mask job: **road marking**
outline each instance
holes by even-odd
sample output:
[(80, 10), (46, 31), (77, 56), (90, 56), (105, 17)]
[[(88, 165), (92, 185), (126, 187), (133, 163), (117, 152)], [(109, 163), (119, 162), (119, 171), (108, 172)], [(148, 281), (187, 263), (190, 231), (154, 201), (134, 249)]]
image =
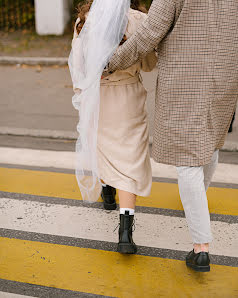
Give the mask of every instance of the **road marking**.
[[(219, 163), (217, 167), (213, 177), (212, 182), (229, 183), (238, 184), (238, 165), (229, 164)], [(152, 171), (153, 177), (161, 177), (168, 178), (177, 179), (177, 172), (175, 167), (170, 165), (161, 164), (157, 163), (151, 159)]]
[[(6, 293), (7, 296), (3, 296), (3, 297), (10, 298), (14, 298), (35, 297), (54, 298), (58, 297), (65, 298), (80, 298), (78, 297), (85, 298), (97, 298), (104, 297), (106, 296), (96, 295), (92, 294), (73, 291), (54, 288), (52, 287), (48, 287), (37, 285), (25, 283), (7, 280), (5, 279), (0, 279), (0, 290), (1, 288), (4, 292), (5, 291), (9, 290), (11, 293)], [(1, 293), (3, 292), (0, 292), (0, 298), (2, 298)], [(24, 296), (24, 295), (28, 295), (29, 296)], [(17, 293), (15, 294), (11, 294), (13, 293)]]
[(4, 163), (35, 166), (47, 167), (45, 166), (52, 167), (70, 169), (75, 169), (75, 152), (58, 151), (42, 150), (26, 149), (18, 148), (0, 147), (0, 163)]
[(0, 291), (0, 298), (19, 298), (30, 297), (34, 298), (31, 296), (19, 295), (17, 294), (9, 293)]
[[(70, 246), (84, 248), (98, 249), (100, 250), (116, 252), (117, 248), (117, 242), (111, 242), (100, 240), (96, 240), (64, 236), (48, 234), (31, 232), (10, 229), (6, 229), (0, 228), (0, 237), (12, 239), (35, 241), (45, 243), (49, 243)], [(136, 254), (139, 255), (154, 257), (158, 257), (162, 258), (180, 260), (184, 261), (188, 251), (183, 251), (172, 249), (151, 247), (145, 246), (138, 246), (138, 250)], [(210, 254), (212, 264), (228, 266), (234, 267), (238, 267), (238, 258), (236, 257), (225, 256)], [(2, 288), (2, 284), (4, 280), (0, 278), (0, 291)]]
[[(73, 152), (58, 151), (42, 150), (26, 149), (18, 148), (0, 147), (0, 163), (32, 166), (49, 167), (59, 168), (66, 169), (75, 169), (75, 153)], [(219, 164), (215, 173), (212, 181), (214, 182), (229, 183), (238, 184), (238, 165), (226, 164)], [(177, 175), (175, 167), (173, 166), (155, 163), (151, 158), (151, 160), (153, 177), (169, 178), (176, 179)]]
[[(40, 196), (25, 194), (6, 192), (0, 192), (0, 198), (7, 198), (13, 200), (24, 200), (43, 203), (48, 204), (53, 204), (58, 205), (69, 206), (88, 207), (98, 209), (104, 209), (103, 206), (102, 201), (91, 204), (86, 203), (81, 200), (70, 199), (66, 199), (58, 197), (52, 197)], [(185, 218), (184, 210), (175, 210), (171, 209), (157, 208), (141, 206), (136, 206), (136, 212), (141, 213), (152, 214), (156, 214), (175, 217)], [(211, 221), (216, 221), (225, 222), (230, 224), (234, 224), (238, 223), (238, 216), (210, 213)], [(119, 208), (119, 203), (117, 206), (117, 211)]]
[[(4, 168), (0, 168), (0, 189), (1, 191), (27, 194), (52, 197), (58, 197), (68, 199), (82, 200), (80, 192), (74, 174), (70, 174), (50, 172), (37, 171), (18, 169)], [(145, 198), (140, 196), (137, 200), (137, 206), (143, 206), (157, 208), (161, 208), (177, 210), (183, 210), (179, 196), (178, 187), (176, 184), (153, 182), (151, 195)], [(228, 189), (211, 187), (208, 192), (209, 209), (211, 213), (230, 215), (238, 215), (238, 189)]]
[[(118, 223), (118, 211), (108, 213), (101, 209), (88, 208), (84, 207), (47, 204), (36, 202), (21, 200), (14, 200), (6, 198), (0, 198), (0, 224), (1, 228), (63, 236), (111, 242), (117, 243), (118, 239), (118, 234), (114, 230)], [(134, 233), (134, 237), (135, 241), (138, 245), (151, 247), (173, 249), (183, 251), (189, 251), (192, 245), (189, 234), (185, 218), (172, 217), (156, 214), (136, 213), (136, 229)], [(215, 221), (211, 223), (214, 236), (214, 241), (212, 242), (210, 252), (216, 255), (224, 255), (232, 257), (237, 257), (238, 247), (238, 224), (231, 224)]]
[[(164, 259), (152, 257), (136, 255), (132, 256), (124, 256), (114, 252), (96, 250), (52, 244), (5, 238), (0, 238), (0, 243), (3, 253), (0, 258), (0, 278), (45, 286), (89, 293), (120, 297), (159, 297), (163, 296), (168, 297), (196, 297), (200, 296), (213, 297), (236, 297), (238, 289), (237, 283), (238, 275), (238, 268), (216, 265), (212, 265), (210, 273), (201, 275), (186, 268), (183, 261)], [(208, 281), (204, 283), (204, 279)]]

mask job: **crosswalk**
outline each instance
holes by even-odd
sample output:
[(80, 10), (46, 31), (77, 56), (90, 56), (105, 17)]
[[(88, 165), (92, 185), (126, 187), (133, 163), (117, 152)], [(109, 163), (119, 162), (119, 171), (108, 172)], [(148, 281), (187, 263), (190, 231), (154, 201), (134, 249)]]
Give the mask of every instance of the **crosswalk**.
[(139, 247), (137, 255), (127, 256), (121, 255), (116, 252), (118, 216), (118, 211), (107, 212), (103, 209), (101, 200), (91, 205), (86, 204), (82, 200), (73, 171), (74, 165), (74, 152), (68, 152), (1, 147), (0, 152), (0, 298), (39, 297), (173, 297), (238, 297), (238, 165), (224, 164), (219, 165), (208, 193), (208, 198), (211, 215), (211, 224), (214, 237), (210, 250), (212, 264), (210, 273), (196, 273), (185, 267), (184, 258), (192, 245), (179, 196), (175, 169), (171, 166), (157, 164), (152, 161), (153, 183), (151, 195), (146, 198), (137, 198), (136, 227), (133, 238)]

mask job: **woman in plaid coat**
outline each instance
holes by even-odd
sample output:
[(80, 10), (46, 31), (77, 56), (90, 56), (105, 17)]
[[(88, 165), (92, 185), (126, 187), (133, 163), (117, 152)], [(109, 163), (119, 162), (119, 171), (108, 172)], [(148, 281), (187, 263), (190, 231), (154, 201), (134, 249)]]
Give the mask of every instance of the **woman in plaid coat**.
[(158, 75), (156, 91), (156, 97), (153, 150), (152, 154), (155, 161), (177, 166), (180, 195), (194, 244), (194, 250), (190, 252), (186, 260), (187, 265), (198, 271), (210, 271), (208, 249), (212, 238), (206, 192), (218, 161), (218, 151), (223, 145), (237, 103), (238, 93), (238, 0), (154, 0), (149, 11), (148, 17), (129, 40), (120, 47), (112, 58), (109, 64), (109, 71), (127, 68), (143, 57), (154, 48), (158, 48)]

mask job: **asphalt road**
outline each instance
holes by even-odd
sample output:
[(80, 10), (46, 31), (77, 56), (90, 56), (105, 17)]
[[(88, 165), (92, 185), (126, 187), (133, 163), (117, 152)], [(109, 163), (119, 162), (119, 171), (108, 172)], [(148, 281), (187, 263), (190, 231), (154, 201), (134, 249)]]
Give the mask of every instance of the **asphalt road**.
[[(22, 65), (20, 66), (0, 66), (0, 94), (1, 98), (0, 105), (0, 134), (26, 135), (35, 136), (70, 138), (77, 136), (76, 130), (76, 126), (78, 122), (78, 116), (77, 112), (72, 105), (72, 97), (73, 93), (71, 80), (68, 68), (55, 66), (50, 67), (30, 66)], [(148, 92), (147, 103), (150, 135), (153, 136), (154, 101), (157, 69), (150, 73), (142, 73), (143, 81)], [(237, 115), (234, 124), (234, 131), (227, 136), (228, 146), (229, 150), (234, 150), (238, 151), (238, 117)]]

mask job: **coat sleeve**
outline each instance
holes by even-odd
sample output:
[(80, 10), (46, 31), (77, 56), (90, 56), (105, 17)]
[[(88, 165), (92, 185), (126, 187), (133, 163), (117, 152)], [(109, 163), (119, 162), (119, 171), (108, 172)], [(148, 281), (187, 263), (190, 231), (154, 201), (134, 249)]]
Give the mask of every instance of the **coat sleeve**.
[(113, 72), (118, 69), (125, 69), (131, 66), (151, 52), (157, 47), (159, 43), (164, 37), (168, 32), (173, 24), (174, 18), (175, 18), (176, 8), (175, 0), (154, 0), (148, 13), (148, 16), (144, 22), (140, 25), (135, 33), (120, 47), (118, 49), (111, 59), (109, 63), (109, 71)]

